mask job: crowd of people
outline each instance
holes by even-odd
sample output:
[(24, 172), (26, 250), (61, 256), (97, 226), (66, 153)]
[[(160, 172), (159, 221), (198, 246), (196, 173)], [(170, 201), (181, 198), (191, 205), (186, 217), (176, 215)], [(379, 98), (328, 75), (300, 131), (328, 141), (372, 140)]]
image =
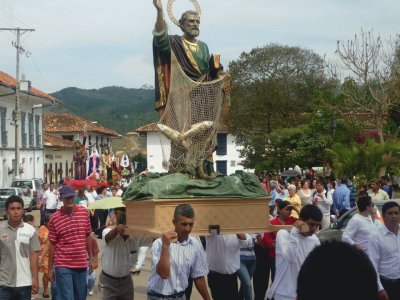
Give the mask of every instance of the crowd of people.
[[(0, 229), (2, 238), (0, 245), (0, 299), (31, 299), (31, 294), (38, 293), (38, 273), (42, 273), (43, 293), (43, 298), (62, 299), (84, 299), (94, 293), (96, 277), (96, 270), (99, 265), (99, 257), (100, 250), (97, 242), (98, 238), (102, 239), (102, 255), (106, 257), (102, 261), (99, 290), (102, 295), (107, 295), (114, 290), (121, 291), (120, 287), (116, 288), (112, 281), (117, 278), (119, 284), (121, 269), (125, 272), (124, 277), (130, 279), (131, 275), (139, 273), (152, 240), (144, 238), (140, 239), (124, 234), (125, 227), (124, 222), (118, 219), (125, 208), (118, 208), (107, 210), (99, 209), (93, 210), (88, 207), (96, 201), (112, 196), (119, 197), (124, 193), (118, 184), (109, 188), (101, 187), (96, 191), (88, 184), (85, 189), (74, 190), (71, 186), (62, 184), (58, 186), (45, 184), (44, 189), (39, 197), (38, 204), (40, 211), (40, 227), (37, 229), (33, 215), (24, 212), (22, 199), (18, 196), (10, 196), (6, 202), (6, 208), (8, 219)], [(133, 299), (133, 289), (125, 299)], [(112, 299), (105, 296), (101, 299)], [(114, 234), (117, 227), (118, 235)], [(117, 237), (122, 237), (122, 241)]]
[[(220, 235), (217, 228), (211, 228), (208, 237), (194, 237), (190, 235), (195, 222), (195, 212), (189, 204), (179, 205), (172, 216), (174, 231), (162, 233), (162, 237), (158, 239), (131, 236), (127, 233), (125, 207), (117, 208), (111, 211), (89, 210), (89, 206), (96, 201), (111, 196), (120, 196), (123, 192), (119, 186), (95, 190), (89, 186), (76, 191), (69, 185), (46, 185), (38, 205), (41, 210), (40, 228), (36, 230), (33, 215), (24, 215), (22, 198), (11, 196), (6, 203), (8, 219), (1, 228), (0, 267), (0, 299), (30, 299), (32, 293), (37, 293), (39, 285), (38, 272), (42, 273), (43, 297), (57, 299), (84, 299), (93, 294), (100, 251), (96, 238), (101, 238), (102, 258), (98, 289), (101, 299), (134, 299), (134, 289), (131, 274), (140, 272), (147, 250), (151, 247), (152, 268), (147, 288), (147, 296), (149, 300), (168, 299), (190, 299), (193, 283), (203, 299), (259, 300), (309, 299), (309, 288), (325, 294), (322, 299), (400, 299), (400, 272), (394, 267), (400, 259), (399, 236), (400, 208), (397, 202), (391, 201), (384, 184), (373, 179), (368, 188), (362, 186), (353, 201), (352, 185), (347, 177), (343, 176), (338, 183), (329, 176), (325, 178), (316, 176), (313, 180), (289, 178), (286, 182), (279, 178), (267, 179), (271, 198), (266, 207), (272, 225), (292, 225), (292, 229), (261, 233)], [(369, 286), (370, 293), (363, 298), (357, 297), (357, 291), (349, 288), (345, 296), (335, 291), (328, 295), (322, 287), (328, 288), (325, 282), (317, 286), (309, 284), (314, 272), (328, 278), (338, 278), (348, 269), (355, 276), (374, 280)], [(340, 217), (354, 205), (358, 208), (356, 214), (350, 220), (343, 234), (342, 241), (345, 245), (334, 243), (321, 246), (316, 234), (319, 230), (329, 227), (332, 217)], [(336, 264), (344, 266), (340, 271), (327, 262), (325, 267), (317, 262), (328, 254), (333, 261), (339, 260), (342, 252), (355, 257), (351, 262), (347, 256)], [(374, 201), (384, 200), (381, 223)], [(358, 273), (353, 268), (362, 262), (363, 266)]]

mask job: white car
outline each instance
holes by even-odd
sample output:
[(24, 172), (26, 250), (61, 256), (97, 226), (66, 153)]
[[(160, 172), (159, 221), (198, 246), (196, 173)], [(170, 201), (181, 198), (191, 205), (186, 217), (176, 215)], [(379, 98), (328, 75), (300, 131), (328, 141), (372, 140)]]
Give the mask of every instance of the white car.
[(15, 195), (19, 196), (23, 199), (24, 203), (24, 209), (25, 209), (30, 212), (32, 209), (32, 201), (31, 197), (27, 196), (24, 195), (22, 189), (20, 188), (12, 187), (8, 187), (6, 188), (0, 188), (0, 218), (5, 216), (6, 214), (5, 207), (5, 203), (8, 197)]

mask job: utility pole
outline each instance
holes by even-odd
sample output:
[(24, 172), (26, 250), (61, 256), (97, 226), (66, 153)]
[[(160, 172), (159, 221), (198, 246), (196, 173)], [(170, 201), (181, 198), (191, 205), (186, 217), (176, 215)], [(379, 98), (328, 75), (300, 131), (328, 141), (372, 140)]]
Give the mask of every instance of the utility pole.
[(26, 52), (26, 50), (20, 46), (20, 36), (25, 33), (35, 31), (34, 29), (10, 28), (0, 28), (0, 31), (3, 30), (16, 32), (17, 38), (17, 42), (11, 44), (15, 47), (17, 51), (16, 56), (16, 100), (14, 113), (15, 139), (15, 151), (14, 174), (14, 178), (18, 176), (19, 164), (19, 125), (20, 113), (19, 109), (20, 103), (19, 95), (20, 91), (19, 68), (20, 64), (20, 54)]

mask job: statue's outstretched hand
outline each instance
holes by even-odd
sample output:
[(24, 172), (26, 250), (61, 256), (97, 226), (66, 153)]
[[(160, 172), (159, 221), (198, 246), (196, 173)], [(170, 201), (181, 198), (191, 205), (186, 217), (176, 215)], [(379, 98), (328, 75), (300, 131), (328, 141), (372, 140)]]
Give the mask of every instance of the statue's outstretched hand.
[(162, 11), (162, 1), (160, 0), (153, 0), (153, 3), (157, 10)]

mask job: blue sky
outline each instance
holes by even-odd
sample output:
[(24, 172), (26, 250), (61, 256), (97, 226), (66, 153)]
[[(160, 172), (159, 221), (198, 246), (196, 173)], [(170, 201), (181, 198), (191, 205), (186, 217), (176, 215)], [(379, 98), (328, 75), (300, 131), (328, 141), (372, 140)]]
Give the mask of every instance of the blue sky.
[[(29, 57), (21, 56), (21, 71), (27, 80), (32, 81), (32, 85), (46, 92), (54, 92), (70, 86), (89, 89), (115, 85), (130, 88), (138, 88), (145, 84), (153, 84), (153, 75), (151, 41), (156, 12), (151, 0), (0, 0), (0, 27), (35, 28), (35, 32), (24, 34), (21, 39), (23, 47), (33, 54)], [(223, 65), (227, 66), (230, 61), (237, 59), (242, 52), (271, 43), (308, 48), (333, 60), (337, 40), (351, 39), (362, 27), (365, 31), (373, 28), (375, 33), (386, 39), (399, 33), (400, 29), (400, 1), (395, 0), (209, 0), (198, 0), (202, 10), (200, 39), (208, 43), (211, 52), (220, 54)], [(15, 77), (15, 50), (10, 43), (17, 39), (11, 32), (0, 31), (0, 70)], [(174, 11), (178, 19), (182, 11), (193, 8), (189, 0), (175, 0)], [(171, 34), (180, 34), (180, 29), (170, 22), (166, 14)], [(165, 8), (168, 0), (163, 0)]]

